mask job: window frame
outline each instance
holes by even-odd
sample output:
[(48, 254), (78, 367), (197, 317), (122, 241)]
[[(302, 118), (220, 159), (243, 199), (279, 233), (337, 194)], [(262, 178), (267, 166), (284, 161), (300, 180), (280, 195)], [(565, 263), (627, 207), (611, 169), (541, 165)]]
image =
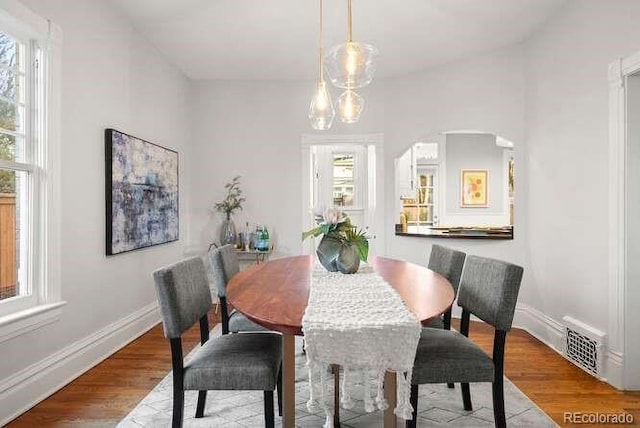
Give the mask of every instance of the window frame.
[(21, 132), (0, 128), (1, 132), (6, 135), (12, 135), (17, 139), (23, 137), (22, 159), (12, 161), (0, 159), (0, 169), (13, 171), (17, 173), (24, 172), (26, 178), (22, 184), (24, 189), (16, 193), (16, 198), (20, 201), (16, 206), (21, 208), (16, 218), (16, 223), (19, 224), (21, 236), (20, 243), (20, 260), (25, 262), (24, 271), (17, 271), (16, 278), (19, 284), (16, 296), (0, 301), (0, 317), (35, 306), (38, 302), (37, 287), (34, 286), (34, 281), (37, 276), (38, 263), (33, 258), (40, 252), (38, 246), (40, 239), (39, 226), (35, 215), (41, 194), (39, 187), (40, 164), (39, 153), (40, 130), (37, 124), (40, 114), (39, 88), (42, 84), (42, 77), (39, 68), (40, 55), (37, 41), (29, 38), (25, 35), (13, 33), (0, 28), (1, 32), (11, 37), (18, 43), (24, 46), (24, 64), (18, 64), (18, 71), (24, 65), (24, 97), (22, 117), (24, 128)]
[(60, 135), (60, 69), (62, 34), (60, 28), (51, 22), (35, 14), (15, 0), (5, 0), (0, 7), (0, 30), (25, 44), (29, 64), (26, 64), (25, 89), (25, 121), (24, 162), (0, 161), (0, 167), (16, 170), (24, 170), (29, 172), (27, 210), (28, 236), (25, 256), (27, 260), (29, 296), (18, 296), (0, 301), (0, 343), (11, 338), (55, 321), (61, 314), (61, 309), (67, 303), (61, 300), (60, 277)]

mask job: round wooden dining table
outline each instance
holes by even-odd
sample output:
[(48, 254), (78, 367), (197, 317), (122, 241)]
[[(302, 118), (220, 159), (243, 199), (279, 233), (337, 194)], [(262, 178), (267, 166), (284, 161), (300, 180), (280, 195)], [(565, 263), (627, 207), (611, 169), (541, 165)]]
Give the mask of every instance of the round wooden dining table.
[[(278, 259), (250, 267), (234, 276), (230, 281), (227, 288), (227, 300), (236, 309), (258, 324), (283, 334), (283, 428), (295, 427), (295, 335), (302, 335), (302, 318), (308, 301), (311, 279), (315, 256), (304, 255)], [(408, 308), (419, 318), (423, 325), (437, 317), (450, 307), (455, 297), (453, 287), (447, 279), (423, 266), (383, 257), (369, 257), (368, 264), (397, 291)], [(395, 373), (386, 372), (385, 381), (385, 396), (390, 406), (385, 412), (384, 427), (396, 427), (397, 421), (394, 412), (396, 397), (396, 384)]]

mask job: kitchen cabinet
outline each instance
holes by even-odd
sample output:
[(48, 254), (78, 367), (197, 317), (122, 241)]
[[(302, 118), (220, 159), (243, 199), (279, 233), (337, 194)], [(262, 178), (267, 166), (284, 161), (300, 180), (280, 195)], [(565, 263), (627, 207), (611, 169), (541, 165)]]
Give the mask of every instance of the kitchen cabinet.
[(396, 169), (398, 188), (401, 199), (407, 198), (412, 199), (415, 192), (415, 174), (416, 168), (415, 153), (412, 147), (396, 160)]
[(432, 226), (437, 225), (438, 218), (437, 203), (437, 195), (438, 167), (435, 165), (431, 166), (418, 166), (415, 177), (413, 178), (415, 185), (410, 197), (403, 198), (403, 209), (409, 230), (414, 226)]

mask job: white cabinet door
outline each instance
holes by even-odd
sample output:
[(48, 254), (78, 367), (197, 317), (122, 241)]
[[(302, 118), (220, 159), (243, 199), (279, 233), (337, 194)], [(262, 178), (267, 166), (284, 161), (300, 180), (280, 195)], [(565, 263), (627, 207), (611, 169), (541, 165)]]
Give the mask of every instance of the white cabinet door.
[(411, 198), (415, 197), (415, 184), (414, 180), (415, 170), (415, 157), (413, 148), (412, 148), (404, 153), (396, 162), (396, 170), (399, 194), (400, 192), (399, 198)]

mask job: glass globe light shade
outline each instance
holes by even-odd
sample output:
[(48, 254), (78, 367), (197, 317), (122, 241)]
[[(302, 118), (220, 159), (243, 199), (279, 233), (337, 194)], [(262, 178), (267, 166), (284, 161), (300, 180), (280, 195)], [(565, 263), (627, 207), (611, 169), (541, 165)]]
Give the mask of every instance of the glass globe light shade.
[(356, 89), (368, 85), (373, 79), (375, 68), (375, 63), (374, 61), (378, 54), (378, 49), (368, 43), (346, 42), (332, 48), (325, 57), (325, 61), (326, 70), (333, 85), (340, 88), (345, 88)]
[(338, 99), (338, 106), (341, 121), (345, 123), (353, 123), (357, 122), (364, 108), (364, 98), (351, 89), (348, 89), (342, 93)]
[(316, 130), (326, 130), (330, 128), (335, 116), (335, 112), (329, 91), (324, 80), (320, 80), (317, 85), (317, 89), (311, 101), (308, 115), (312, 128)]

